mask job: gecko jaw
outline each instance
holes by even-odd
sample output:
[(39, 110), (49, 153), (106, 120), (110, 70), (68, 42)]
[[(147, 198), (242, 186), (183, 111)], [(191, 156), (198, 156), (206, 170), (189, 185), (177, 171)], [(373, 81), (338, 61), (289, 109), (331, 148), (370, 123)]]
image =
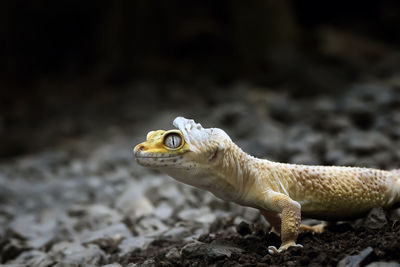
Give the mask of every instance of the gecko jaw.
[(135, 152), (135, 156), (137, 159), (146, 158), (166, 159), (171, 158), (178, 158), (182, 156), (180, 155), (173, 154), (167, 155), (162, 155), (150, 153), (145, 153)]
[(136, 162), (141, 165), (146, 167), (157, 168), (180, 168), (183, 162), (183, 158), (182, 154), (167, 154), (147, 153), (143, 152), (143, 151), (138, 150), (133, 154), (135, 154)]

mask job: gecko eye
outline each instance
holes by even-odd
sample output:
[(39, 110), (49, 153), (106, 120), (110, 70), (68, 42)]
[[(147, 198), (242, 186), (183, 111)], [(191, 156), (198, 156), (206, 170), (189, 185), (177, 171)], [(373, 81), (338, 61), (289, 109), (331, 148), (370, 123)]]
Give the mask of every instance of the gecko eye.
[(171, 134), (167, 134), (164, 140), (164, 145), (168, 147), (169, 148), (175, 149), (180, 147), (182, 142), (182, 139), (180, 135), (176, 133), (169, 133)]

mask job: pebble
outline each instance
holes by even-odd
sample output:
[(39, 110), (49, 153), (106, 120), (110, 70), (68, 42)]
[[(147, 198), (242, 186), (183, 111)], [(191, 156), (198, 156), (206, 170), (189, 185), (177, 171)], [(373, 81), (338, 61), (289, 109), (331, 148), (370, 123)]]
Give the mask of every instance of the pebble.
[(112, 263), (110, 264), (102, 265), (102, 267), (122, 267), (122, 265), (118, 263)]
[(119, 250), (118, 254), (120, 258), (125, 257), (131, 253), (136, 251), (139, 250), (143, 250), (147, 248), (149, 244), (155, 240), (155, 238), (150, 236), (129, 236), (131, 237), (124, 238), (120, 244), (118, 246)]
[(166, 231), (162, 234), (163, 237), (175, 240), (180, 240), (185, 238), (189, 236), (193, 236), (193, 232), (195, 231), (195, 225), (188, 223), (182, 224), (178, 223), (177, 225)]
[(338, 262), (337, 267), (355, 267), (360, 266), (366, 261), (368, 257), (372, 256), (374, 250), (370, 247), (367, 247), (358, 254), (357, 255), (347, 256)]
[(388, 138), (384, 135), (377, 132), (365, 132), (354, 130), (349, 132), (347, 141), (346, 146), (350, 152), (351, 151), (362, 154), (369, 153), (383, 149), (387, 149), (390, 148), (391, 143)]
[(171, 218), (173, 214), (173, 209), (169, 203), (165, 202), (161, 202), (155, 209), (153, 213), (154, 215), (163, 220), (165, 220)]
[(38, 249), (44, 246), (52, 241), (55, 237), (58, 225), (57, 224), (57, 220), (54, 214), (48, 211), (46, 211), (36, 215), (34, 214), (27, 214), (18, 216), (10, 222), (9, 228), (12, 232), (22, 237), (26, 240), (26, 244), (30, 247)]
[(151, 235), (156, 236), (154, 235), (159, 235), (169, 229), (169, 227), (163, 222), (158, 218), (148, 216), (150, 217), (144, 217), (138, 220), (136, 224), (133, 226), (133, 230), (140, 235), (145, 235), (143, 236)]
[(254, 111), (252, 106), (246, 103), (242, 102), (236, 102), (232, 104), (227, 104), (219, 105), (216, 109), (212, 114), (210, 120), (215, 122), (214, 126), (209, 127), (216, 127), (223, 128), (231, 137), (236, 138), (244, 138), (249, 136), (252, 132), (256, 131), (258, 126), (257, 122), (258, 120), (253, 117), (257, 115)]
[(44, 252), (36, 250), (32, 250), (21, 253), (16, 259), (8, 262), (7, 265), (12, 264), (18, 265), (18, 263), (23, 262), (29, 266), (39, 266), (37, 267), (53, 266), (55, 263), (53, 259), (52, 259)]
[(216, 218), (216, 215), (207, 207), (203, 207), (199, 209), (188, 209), (180, 211), (177, 215), (179, 219), (183, 220), (192, 221), (209, 224), (213, 222)]
[(126, 190), (122, 194), (121, 196), (117, 197), (115, 205), (117, 209), (121, 211), (121, 213), (129, 217), (133, 222), (136, 218), (152, 213), (154, 209), (152, 202), (144, 195), (145, 191), (144, 183), (130, 182), (127, 186)]
[(175, 246), (174, 248), (173, 248), (166, 253), (165, 257), (170, 260), (176, 260), (180, 258), (181, 256), (180, 252), (179, 251)]
[(270, 103), (269, 102), (268, 112), (269, 116), (278, 122), (283, 123), (291, 123), (300, 119), (301, 114), (300, 109), (302, 108), (296, 105), (292, 105), (290, 100), (286, 97), (279, 97), (274, 99), (275, 100)]
[(363, 220), (363, 225), (368, 228), (371, 229), (380, 229), (384, 227), (387, 223), (386, 215), (385, 212), (382, 207), (375, 207), (377, 208), (373, 208)]
[(86, 244), (92, 243), (100, 245), (102, 248), (107, 247), (116, 247), (123, 239), (131, 237), (132, 234), (125, 224), (121, 223), (117, 223), (95, 231), (83, 231), (81, 235), (81, 243)]
[(70, 242), (64, 241), (54, 245), (49, 252), (49, 254), (52, 258), (56, 258), (59, 262), (68, 265), (99, 265), (102, 260), (105, 259), (106, 255), (104, 251), (97, 245), (93, 244), (89, 244), (84, 246), (77, 242)]

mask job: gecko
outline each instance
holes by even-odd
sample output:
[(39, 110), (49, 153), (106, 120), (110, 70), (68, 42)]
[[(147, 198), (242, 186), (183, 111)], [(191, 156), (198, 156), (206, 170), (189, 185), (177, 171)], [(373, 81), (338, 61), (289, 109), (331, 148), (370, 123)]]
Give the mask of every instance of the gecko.
[(268, 253), (275, 254), (284, 251), (293, 246), (303, 247), (296, 243), (298, 235), (300, 231), (322, 234), (325, 224), (310, 226), (301, 224), (301, 216), (327, 221), (348, 220), (363, 216), (376, 206), (388, 208), (400, 201), (400, 170), (382, 170), (369, 168), (334, 166), (319, 166), (282, 163), (267, 160), (254, 157), (246, 153), (233, 142), (226, 132), (218, 128), (204, 128), (193, 120), (178, 116), (172, 123), (178, 129), (150, 131), (147, 135), (146, 141), (135, 146), (133, 150), (137, 163), (146, 167), (156, 169), (167, 174), (178, 181), (210, 192), (219, 198), (223, 200), (258, 209), (263, 216), (281, 236), (281, 244), (278, 249), (274, 246), (268, 246)]

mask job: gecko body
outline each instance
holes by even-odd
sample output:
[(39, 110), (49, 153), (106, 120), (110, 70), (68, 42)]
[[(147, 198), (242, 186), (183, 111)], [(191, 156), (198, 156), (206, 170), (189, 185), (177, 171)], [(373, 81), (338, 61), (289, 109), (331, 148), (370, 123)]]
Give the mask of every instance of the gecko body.
[(199, 123), (178, 116), (173, 123), (179, 129), (166, 131), (160, 130), (149, 132), (145, 142), (137, 145), (134, 149), (136, 160), (140, 165), (160, 170), (181, 182), (209, 191), (219, 198), (258, 209), (275, 230), (281, 233), (282, 244), (279, 249), (269, 246), (269, 253), (277, 253), (283, 251), (292, 246), (300, 246), (296, 241), (299, 231), (309, 231), (319, 233), (323, 231), (323, 225), (307, 226), (300, 223), (302, 215), (312, 218), (324, 220), (341, 220), (359, 217), (378, 206), (387, 208), (400, 201), (400, 170), (389, 171), (366, 168), (331, 166), (314, 166), (280, 163), (253, 157), (241, 150), (224, 131), (218, 128), (203, 128)]

